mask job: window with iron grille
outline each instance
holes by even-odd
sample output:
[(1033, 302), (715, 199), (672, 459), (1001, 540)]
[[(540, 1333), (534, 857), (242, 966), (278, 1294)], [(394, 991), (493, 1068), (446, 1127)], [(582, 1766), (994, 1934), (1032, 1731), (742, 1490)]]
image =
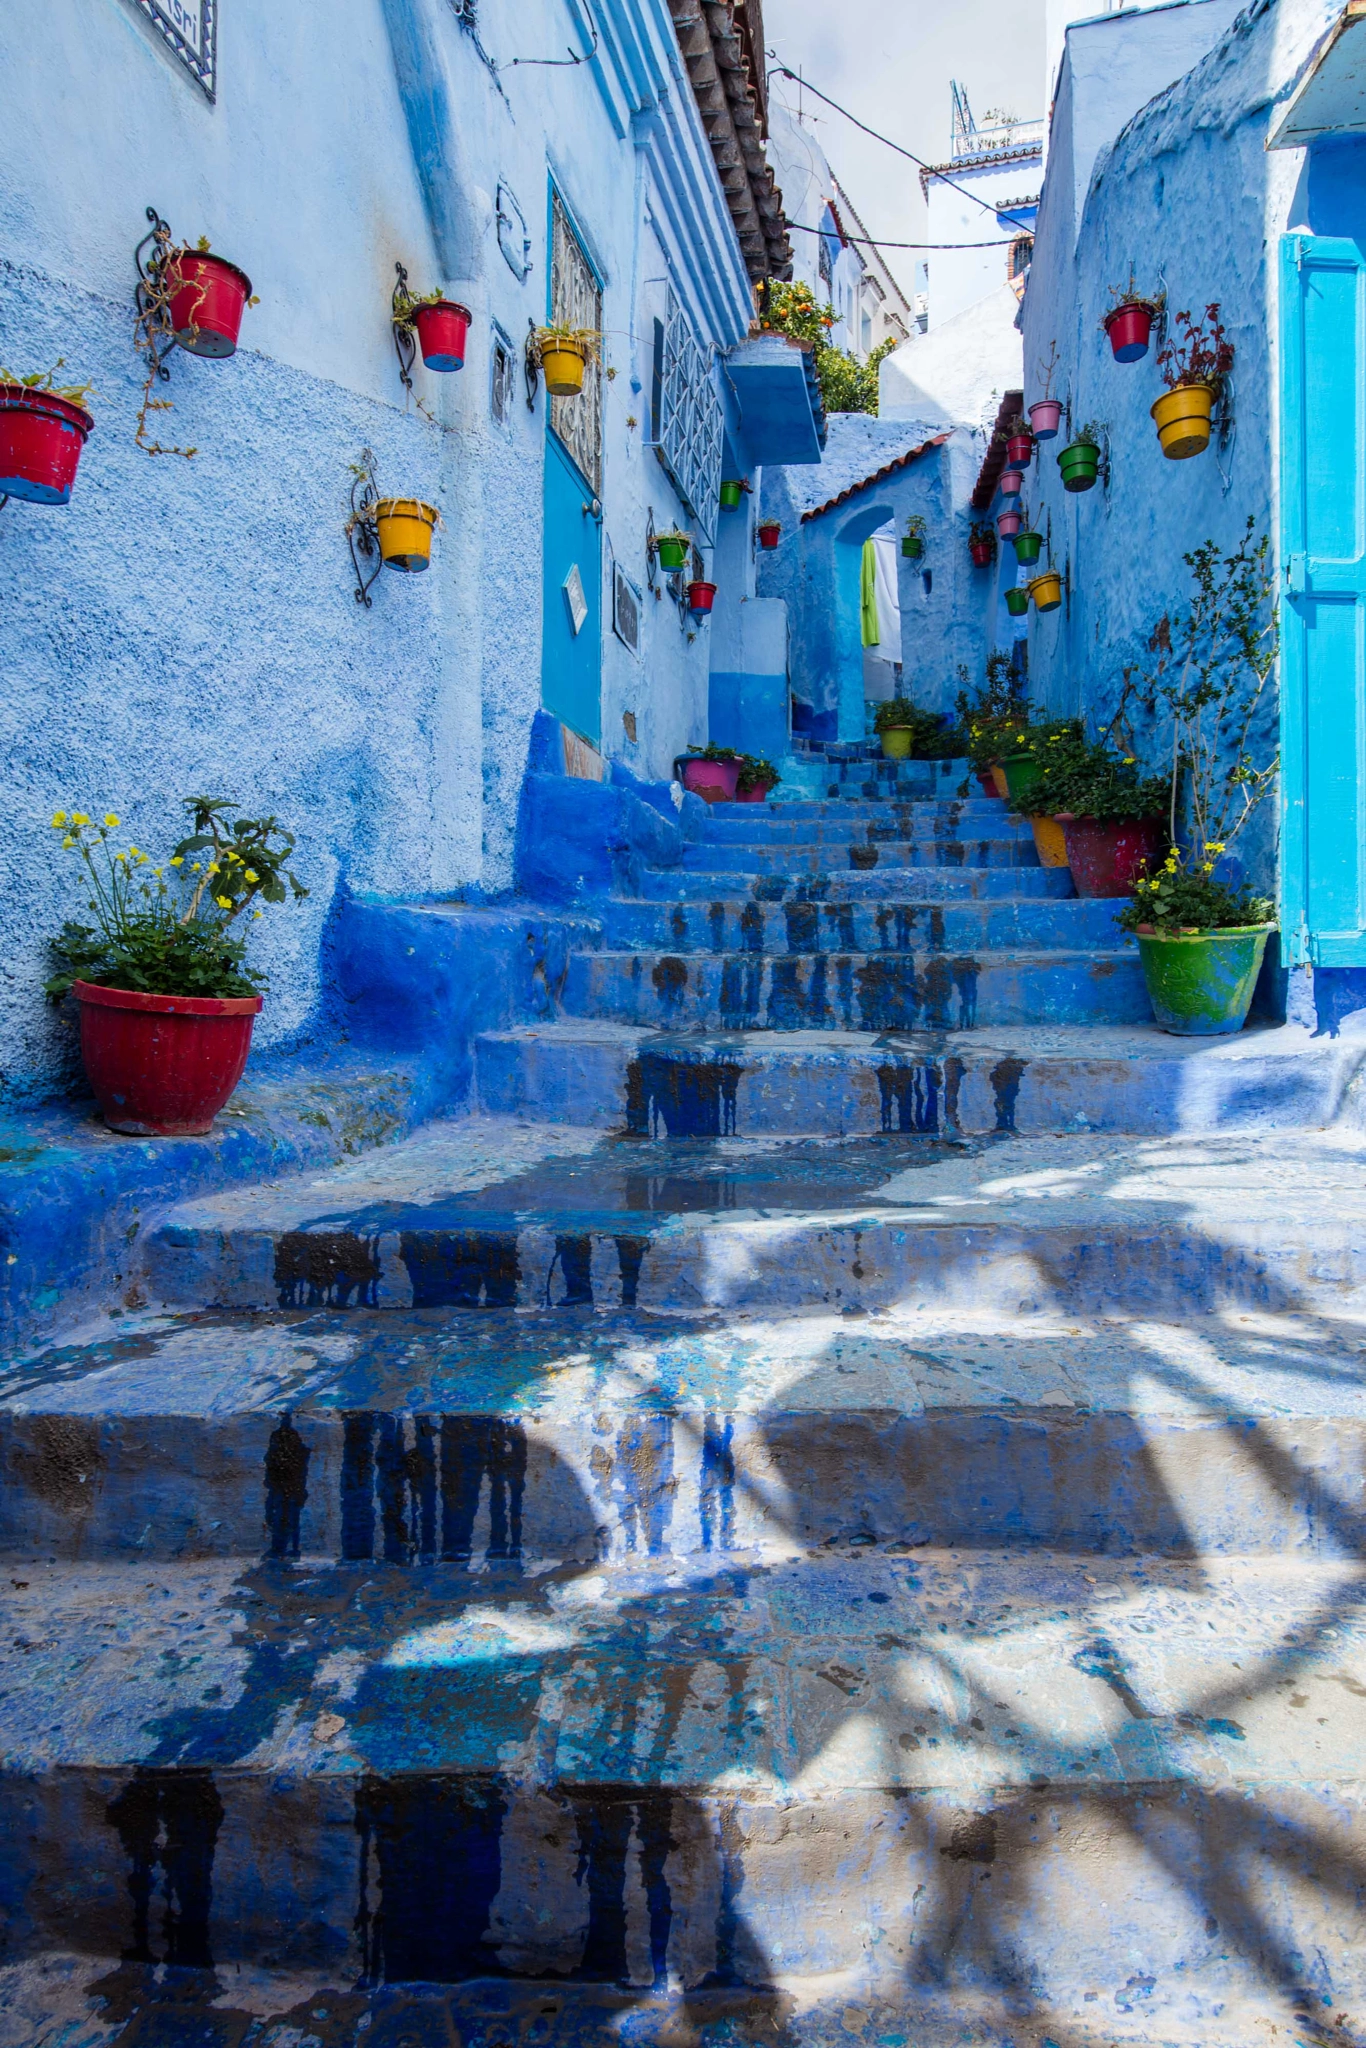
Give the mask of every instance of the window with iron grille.
[(658, 454), (682, 500), (710, 541), (719, 493), (724, 420), (707, 359), (678, 300), (670, 288), (665, 323), (656, 323), (658, 408), (654, 424)]
[[(551, 320), (556, 324), (566, 324), (599, 335), (602, 322), (602, 295), (595, 276), (558, 194), (552, 194), (552, 220)], [(582, 392), (573, 398), (549, 398), (549, 425), (597, 494), (601, 492), (601, 365), (592, 358), (587, 362)]]

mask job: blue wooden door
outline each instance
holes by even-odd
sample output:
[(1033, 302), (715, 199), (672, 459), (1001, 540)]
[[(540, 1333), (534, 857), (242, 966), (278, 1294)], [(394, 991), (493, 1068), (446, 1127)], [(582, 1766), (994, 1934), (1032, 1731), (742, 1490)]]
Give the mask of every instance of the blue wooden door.
[(1282, 674), (1281, 681), (1282, 795), (1281, 873), (1283, 959), (1329, 966), (1366, 966), (1366, 252), (1351, 238), (1284, 236), (1281, 247), (1282, 442), (1281, 449)]
[(580, 735), (598, 745), (601, 727), (600, 700), (602, 551), (600, 510), (591, 488), (553, 432), (546, 433), (544, 511), (542, 699), (545, 708)]

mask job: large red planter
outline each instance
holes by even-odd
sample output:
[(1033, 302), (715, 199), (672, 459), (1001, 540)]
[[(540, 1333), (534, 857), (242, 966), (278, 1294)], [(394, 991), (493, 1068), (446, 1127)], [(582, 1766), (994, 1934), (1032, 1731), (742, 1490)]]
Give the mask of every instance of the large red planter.
[(467, 308), (456, 302), (443, 301), (418, 307), (413, 317), (424, 365), (437, 372), (453, 372), (463, 368), (469, 324), (472, 316)]
[(261, 996), (222, 999), (167, 996), (115, 989), (76, 981), (72, 988), (80, 1006), (82, 1056), (88, 1078), (108, 1125), (115, 1130), (144, 1135), (205, 1134), (239, 1083), (248, 1055), (254, 1020), (262, 1005)]
[(1117, 307), (1105, 316), (1103, 324), (1111, 345), (1114, 359), (1122, 363), (1137, 361), (1146, 355), (1149, 345), (1153, 314), (1152, 309), (1148, 304), (1129, 303)]
[(0, 494), (39, 504), (64, 505), (69, 501), (83, 445), (95, 422), (83, 408), (52, 393), (8, 383), (0, 385)]
[(711, 614), (717, 590), (716, 584), (701, 580), (689, 582), (687, 587), (688, 605), (691, 612), (696, 616)]
[(201, 357), (223, 359), (236, 351), (243, 312), (252, 290), (250, 279), (238, 267), (215, 255), (189, 252), (172, 256), (167, 265), (170, 321), (180, 346)]
[(1007, 458), (1009, 466), (1024, 469), (1030, 464), (1034, 443), (1032, 434), (1026, 433), (1010, 437), (1007, 442)]
[(710, 803), (735, 801), (737, 793), (736, 786), (741, 765), (739, 761), (722, 761), (691, 758), (683, 763), (683, 780), (685, 788), (697, 794)]
[(1078, 898), (1115, 898), (1127, 896), (1140, 872), (1160, 859), (1169, 841), (1166, 821), (1150, 819), (1097, 820), (1093, 818), (1059, 819), (1064, 831), (1068, 864)]

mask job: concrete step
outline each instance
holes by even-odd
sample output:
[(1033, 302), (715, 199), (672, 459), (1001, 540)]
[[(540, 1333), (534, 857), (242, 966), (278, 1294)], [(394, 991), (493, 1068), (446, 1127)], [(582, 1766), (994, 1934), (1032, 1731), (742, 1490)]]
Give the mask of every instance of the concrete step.
[(1074, 891), (1070, 871), (1036, 866), (903, 866), (885, 864), (866, 869), (843, 867), (812, 874), (796, 866), (775, 874), (751, 875), (730, 869), (644, 869), (640, 875), (636, 893), (643, 899), (666, 902), (721, 899), (745, 892), (756, 902), (887, 902), (1010, 899), (1073, 899)]
[(1299, 1027), (1255, 1027), (1221, 1040), (1180, 1039), (1151, 1028), (1067, 1027), (924, 1034), (730, 1033), (709, 1037), (660, 1033), (593, 1020), (482, 1034), (476, 1048), (478, 1099), (491, 1115), (674, 1137), (784, 1135), (842, 1136), (891, 1131), (958, 1134), (1084, 1130), (1153, 1133), (1299, 1128), (1327, 1124), (1338, 1114), (1366, 1056), (1361, 1041), (1318, 1039)]
[(604, 951), (572, 955), (560, 999), (563, 1014), (668, 1030), (807, 1030), (827, 1028), (876, 1032), (1059, 1024), (1145, 1024), (1153, 1015), (1135, 945), (1111, 950), (977, 953), (887, 951), (867, 954), (789, 953), (769, 956), (751, 951), (718, 955)]
[(1001, 812), (990, 813), (985, 805), (973, 815), (950, 816), (952, 812), (968, 813), (968, 806), (859, 806), (863, 815), (850, 815), (844, 806), (829, 805), (825, 816), (762, 815), (751, 807), (737, 806), (718, 816), (721, 806), (714, 807), (699, 845), (819, 848), (854, 844), (939, 843), (975, 844), (980, 839), (1006, 839), (1033, 846), (1033, 834), (1027, 820)]
[(1124, 943), (1113, 923), (1118, 906), (1111, 900), (996, 899), (988, 901), (785, 902), (777, 906), (733, 894), (711, 902), (658, 903), (640, 899), (610, 899), (600, 910), (602, 942), (608, 949), (777, 955), (822, 953), (869, 954), (924, 952), (970, 953), (1049, 948), (1112, 949)]
[[(376, 1566), (32, 1565), (17, 1573), (0, 1672), (7, 1707), (0, 1812), (14, 1855), (6, 1881), (9, 1957), (60, 1949), (198, 1969), (205, 1999), (212, 1968), (328, 1973), (346, 1985), (452, 1984), (491, 1976), (541, 1983), (530, 2040), (617, 2039), (630, 1989), (767, 1991), (769, 2027), (742, 2036), (724, 2011), (718, 2039), (782, 2038), (780, 1985), (797, 2008), (838, 1991), (844, 2040), (873, 2042), (857, 2015), (869, 2003), (894, 2012), (903, 2043), (956, 1992), (1010, 1998), (1015, 2023), (999, 2040), (1228, 2040), (1220, 2014), (1252, 1997), (1357, 2003), (1366, 1973), (1350, 1928), (1366, 1840), (1361, 1567), (1338, 1561), (1121, 1561), (1089, 1555), (902, 1554), (870, 1547), (855, 1554), (551, 1565), (546, 1570)], [(616, 2007), (581, 2036), (560, 2034), (544, 1982), (568, 1976), (613, 1989)], [(169, 2001), (139, 2040), (242, 2042), (248, 2031), (177, 2032)], [(462, 2039), (416, 2029), (410, 2006), (380, 2043)]]
[(949, 841), (927, 836), (915, 841), (891, 840), (879, 843), (774, 846), (766, 845), (723, 845), (711, 839), (690, 843), (684, 848), (682, 866), (689, 871), (703, 870), (735, 874), (818, 874), (827, 871), (911, 868), (955, 869), (970, 868), (1007, 868), (1038, 869), (1039, 863), (1032, 836), (1006, 835)]
[(1366, 1139), (1347, 1131), (1119, 1140), (1113, 1136), (978, 1141), (965, 1147), (906, 1137), (844, 1141), (638, 1141), (556, 1129), (538, 1149), (530, 1126), (502, 1161), (489, 1154), (489, 1127), (428, 1132), (374, 1165), (185, 1204), (148, 1229), (140, 1257), (143, 1287), (152, 1302), (237, 1309), (583, 1307), (778, 1314), (972, 1304), (1013, 1312), (1204, 1314), (1230, 1300), (1261, 1311), (1324, 1307), (1355, 1315), (1366, 1271)]
[(796, 820), (861, 819), (890, 824), (912, 817), (937, 829), (941, 820), (948, 827), (944, 836), (957, 837), (965, 823), (1015, 823), (1003, 800), (974, 796), (967, 800), (942, 796), (930, 799), (885, 794), (879, 797), (841, 796), (794, 797), (780, 803), (775, 797), (766, 807), (736, 804), (715, 804), (708, 809), (708, 825), (744, 820), (786, 823)]
[[(310, 1556), (411, 1566), (443, 1556), (481, 1570), (502, 1562), (666, 1556), (697, 1565), (736, 1551), (898, 1544), (1107, 1550), (1113, 1554), (1360, 1556), (1366, 1440), (1366, 1378), (1358, 1325), (1249, 1307), (1202, 1314), (1015, 1312), (985, 1306), (772, 1316), (551, 1308), (351, 1309), (340, 1262), (317, 1258), (303, 1287), (294, 1242), (284, 1282), (259, 1291), (329, 1303), (306, 1311), (141, 1315), (9, 1370), (0, 1386), (0, 1549), (7, 1558), (86, 1561)], [(376, 1294), (405, 1281), (399, 1246), (379, 1245), (372, 1258)]]

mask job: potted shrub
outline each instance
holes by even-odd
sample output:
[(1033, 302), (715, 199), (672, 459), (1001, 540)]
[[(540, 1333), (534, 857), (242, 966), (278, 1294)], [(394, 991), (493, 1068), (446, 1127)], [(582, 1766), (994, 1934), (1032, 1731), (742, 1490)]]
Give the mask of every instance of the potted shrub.
[(1014, 537), (1014, 545), (1017, 562), (1023, 565), (1033, 565), (1038, 561), (1042, 546), (1042, 536), (1037, 530), (1022, 524), (1021, 528), (1016, 530)]
[(1000, 475), (998, 488), (1002, 497), (1014, 497), (1019, 495), (1023, 487), (1024, 477), (1023, 472), (1017, 469), (1007, 468)]
[(1051, 815), (1061, 771), (1086, 745), (1080, 719), (1046, 721), (1027, 730), (1020, 748), (1004, 765), (1012, 811), (1028, 819), (1041, 867), (1064, 868), (1068, 865), (1064, 827)]
[(415, 334), (425, 367), (437, 372), (447, 373), (458, 371), (464, 367), (468, 331), (472, 316), (468, 308), (436, 291), (420, 296), (411, 295), (400, 287), (394, 298), (393, 324)]
[(20, 376), (0, 368), (0, 494), (37, 504), (64, 505), (69, 502), (83, 446), (95, 423), (84, 402), (92, 388), (88, 385), (57, 385), (54, 373), (65, 366), (60, 358), (50, 371)]
[(251, 280), (235, 265), (211, 252), (210, 242), (202, 236), (193, 250), (183, 246), (170, 249), (164, 258), (160, 283), (168, 302), (170, 326), (179, 345), (189, 352), (210, 359), (225, 359), (237, 349), (242, 317), (248, 303), (253, 303)]
[(714, 583), (698, 579), (690, 582), (687, 586), (687, 596), (688, 608), (693, 615), (699, 617), (709, 615), (712, 611), (717, 588)]
[(1114, 360), (1121, 363), (1135, 362), (1147, 354), (1152, 326), (1164, 303), (1162, 298), (1146, 298), (1135, 291), (1132, 275), (1127, 289), (1111, 288), (1116, 302), (1103, 317), (1102, 326), (1109, 340)]
[(681, 529), (670, 529), (654, 536), (653, 545), (661, 570), (673, 572), (685, 569), (690, 559), (692, 543), (690, 534)]
[(1022, 416), (1015, 416), (1007, 425), (1006, 453), (1008, 465), (1022, 470), (1028, 467), (1032, 457), (1034, 442), (1033, 436)]
[(913, 514), (908, 517), (906, 531), (901, 540), (901, 554), (906, 560), (918, 561), (923, 557), (925, 549), (926, 519), (921, 515)]
[(747, 755), (742, 758), (737, 780), (736, 800), (745, 803), (763, 803), (767, 801), (769, 791), (780, 783), (781, 777), (774, 765), (764, 757), (752, 757)]
[(1257, 541), (1251, 517), (1238, 549), (1227, 554), (1209, 540), (1188, 556), (1195, 588), (1188, 610), (1148, 643), (1159, 652), (1155, 671), (1143, 680), (1147, 696), (1165, 707), (1172, 721), (1172, 769), (1168, 784), (1168, 817), (1174, 844), (1181, 814), (1185, 833), (1164, 862), (1135, 877), (1131, 901), (1117, 921), (1136, 934), (1148, 992), (1160, 1028), (1183, 1035), (1231, 1034), (1244, 1025), (1274, 919), (1274, 903), (1252, 891), (1240, 875), (1219, 875), (1231, 846), (1274, 785), (1278, 763), (1273, 739), (1256, 745), (1258, 714), (1277, 658), (1278, 636), (1266, 535)]
[(1100, 430), (1096, 423), (1088, 422), (1080, 431), (1074, 440), (1059, 453), (1057, 460), (1064, 488), (1067, 492), (1078, 493), (1091, 489), (1097, 480), (1101, 456)]
[(1029, 593), (1027, 588), (1012, 586), (1005, 591), (1005, 600), (1007, 611), (1012, 617), (1019, 617), (1027, 614), (1029, 607)]
[(1012, 538), (1018, 536), (1024, 524), (1024, 515), (1016, 506), (1004, 509), (997, 515), (996, 528), (1002, 538)]
[(709, 803), (729, 802), (735, 799), (739, 774), (746, 757), (735, 749), (710, 744), (691, 753), (682, 762), (682, 778), (685, 788), (700, 796)]
[(971, 563), (976, 567), (988, 567), (994, 559), (996, 550), (996, 539), (994, 527), (989, 522), (973, 522), (970, 527), (968, 540)]
[(880, 740), (883, 757), (891, 759), (908, 759), (912, 755), (918, 710), (911, 700), (898, 696), (878, 704), (874, 716), (874, 730)]
[(746, 479), (722, 480), (720, 487), (720, 504), (723, 509), (736, 509), (741, 505), (743, 496), (751, 487)]
[(54, 1002), (71, 993), (79, 1005), (82, 1056), (88, 1078), (110, 1128), (143, 1135), (203, 1134), (241, 1079), (266, 980), (244, 964), (246, 945), (237, 920), (262, 914), (257, 902), (283, 903), (287, 884), (297, 901), (309, 893), (286, 866), (295, 841), (273, 818), (229, 818), (239, 807), (223, 798), (187, 798), (192, 830), (159, 866), (136, 845), (115, 852), (110, 837), (121, 821), (111, 812), (97, 825), (85, 813), (58, 811), (51, 821), (64, 849), (80, 855), (93, 925), (68, 921), (51, 947), (57, 971), (45, 987)]
[(1030, 800), (1064, 827), (1068, 865), (1079, 897), (1127, 897), (1137, 876), (1165, 854), (1169, 834), (1165, 816), (1167, 788), (1162, 778), (1141, 778), (1134, 757), (1117, 755), (1105, 740), (1073, 750), (1030, 795)]
[(1058, 608), (1062, 601), (1062, 577), (1060, 572), (1049, 569), (1031, 579), (1028, 585), (1027, 595), (1033, 602), (1038, 613), (1046, 613)]
[(965, 665), (959, 665), (960, 689), (954, 702), (963, 750), (975, 769), (985, 795), (1006, 795), (1005, 775), (999, 764), (1003, 754), (1020, 751), (1017, 735), (1029, 729), (1030, 707), (1023, 693), (1022, 681), (1005, 652), (998, 650), (987, 658), (983, 683), (972, 693), (967, 688), (968, 672)]
[(599, 336), (596, 331), (567, 323), (553, 322), (535, 330), (535, 340), (547, 391), (552, 397), (572, 397), (581, 394), (588, 363), (599, 360)]
[(1219, 319), (1219, 301), (1207, 305), (1202, 322), (1194, 323), (1188, 311), (1177, 312), (1174, 324), (1180, 332), (1158, 355), (1158, 364), (1167, 390), (1150, 408), (1163, 454), (1170, 459), (1188, 459), (1203, 451), (1210, 441), (1213, 404), (1234, 360), (1234, 350)]
[(381, 499), (373, 506), (381, 557), (385, 566), (406, 573), (423, 573), (429, 566), (433, 530), (441, 523), (439, 509), (422, 501), (407, 499)]
[(781, 532), (780, 522), (773, 520), (766, 520), (758, 523), (757, 534), (760, 547), (767, 551), (776, 550), (779, 544)]

